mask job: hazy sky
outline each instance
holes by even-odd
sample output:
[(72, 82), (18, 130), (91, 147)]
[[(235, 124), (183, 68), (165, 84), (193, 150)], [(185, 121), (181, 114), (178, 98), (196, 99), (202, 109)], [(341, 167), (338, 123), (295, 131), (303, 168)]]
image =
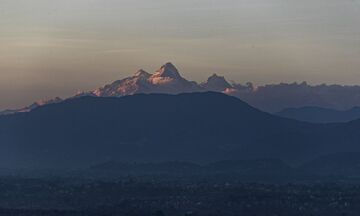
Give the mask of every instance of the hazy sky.
[(182, 0), (13, 0), (0, 0), (0, 109), (22, 106), (37, 99), (55, 96), (68, 96), (79, 90), (89, 90), (106, 83), (130, 75), (140, 68), (152, 72), (164, 63), (170, 61), (176, 64), (186, 78), (198, 81), (204, 80), (214, 72), (225, 76), (229, 79), (243, 83), (251, 81), (257, 84), (300, 81), (306, 80), (312, 83), (325, 83), (360, 84), (360, 0)]

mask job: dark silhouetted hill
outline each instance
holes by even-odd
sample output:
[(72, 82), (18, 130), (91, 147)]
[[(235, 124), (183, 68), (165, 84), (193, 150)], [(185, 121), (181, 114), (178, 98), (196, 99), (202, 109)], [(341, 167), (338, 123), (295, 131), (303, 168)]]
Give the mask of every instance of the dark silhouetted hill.
[(358, 119), (360, 118), (360, 107), (355, 107), (351, 109), (343, 111), (318, 107), (304, 107), (300, 108), (289, 108), (275, 114), (277, 115), (288, 118), (295, 119), (301, 121), (311, 122), (316, 123), (326, 123), (343, 122), (347, 122)]
[(306, 123), (274, 116), (256, 109), (236, 98), (219, 93), (208, 92), (174, 95), (153, 94), (147, 95), (140, 94), (118, 98), (86, 97), (75, 98), (59, 103), (42, 106), (30, 112), (4, 116), (0, 116), (0, 161), (3, 167), (45, 167), (49, 168), (57, 167), (72, 168), (86, 166), (112, 160), (131, 162), (162, 162), (166, 161), (211, 162), (222, 160), (256, 159), (269, 158), (281, 159), (287, 162), (298, 163), (314, 158), (320, 155), (342, 151), (355, 151), (360, 150), (359, 146), (360, 136), (358, 132), (359, 122), (352, 122), (348, 124), (335, 124), (321, 125)]

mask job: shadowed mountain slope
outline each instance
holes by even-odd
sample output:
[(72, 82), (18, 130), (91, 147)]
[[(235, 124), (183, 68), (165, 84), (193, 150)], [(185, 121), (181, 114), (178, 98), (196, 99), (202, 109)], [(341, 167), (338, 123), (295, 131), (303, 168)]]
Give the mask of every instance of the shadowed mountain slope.
[(324, 108), (318, 107), (304, 107), (300, 108), (291, 108), (285, 109), (280, 112), (279, 112), (275, 114), (284, 117), (298, 120), (302, 121), (318, 123), (344, 122), (347, 122), (358, 119), (360, 118), (360, 107), (355, 107), (351, 109), (342, 111), (338, 110)]
[(154, 162), (169, 161), (210, 162), (222, 160), (228, 160), (270, 158), (282, 159), (288, 162), (301, 162), (325, 154), (343, 151), (355, 151), (360, 149), (359, 145), (360, 137), (356, 131), (360, 123), (321, 125), (306, 123), (274, 116), (256, 109), (236, 98), (219, 93), (207, 92), (175, 95), (166, 95), (158, 94), (126, 96), (119, 98), (87, 97), (76, 98), (55, 104), (45, 105), (27, 113), (21, 113), (0, 117), (0, 161), (3, 167), (72, 167), (87, 166), (111, 160), (124, 161)]

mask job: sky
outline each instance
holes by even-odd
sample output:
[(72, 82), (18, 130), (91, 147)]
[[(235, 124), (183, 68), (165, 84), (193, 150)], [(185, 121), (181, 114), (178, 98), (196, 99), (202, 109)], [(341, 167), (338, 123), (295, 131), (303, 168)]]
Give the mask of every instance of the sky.
[(140, 68), (153, 72), (163, 64), (170, 61), (176, 65), (185, 78), (201, 82), (215, 72), (230, 80), (243, 83), (250, 81), (258, 85), (283, 82), (306, 81), (313, 84), (334, 83), (351, 85), (360, 84), (360, 0), (354, 0), (175, 0), (15, 0), (0, 0), (0, 109), (21, 107), (39, 99), (57, 96), (66, 97), (79, 91), (90, 90), (116, 80), (131, 75)]

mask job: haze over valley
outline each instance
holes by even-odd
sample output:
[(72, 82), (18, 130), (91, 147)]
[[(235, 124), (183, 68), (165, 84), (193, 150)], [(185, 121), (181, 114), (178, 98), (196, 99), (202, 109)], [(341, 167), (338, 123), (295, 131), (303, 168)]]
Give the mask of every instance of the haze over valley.
[(0, 0), (0, 216), (11, 216), (360, 216), (360, 210), (360, 0), (305, 0), (299, 1), (277, 0), (83, 0)]

